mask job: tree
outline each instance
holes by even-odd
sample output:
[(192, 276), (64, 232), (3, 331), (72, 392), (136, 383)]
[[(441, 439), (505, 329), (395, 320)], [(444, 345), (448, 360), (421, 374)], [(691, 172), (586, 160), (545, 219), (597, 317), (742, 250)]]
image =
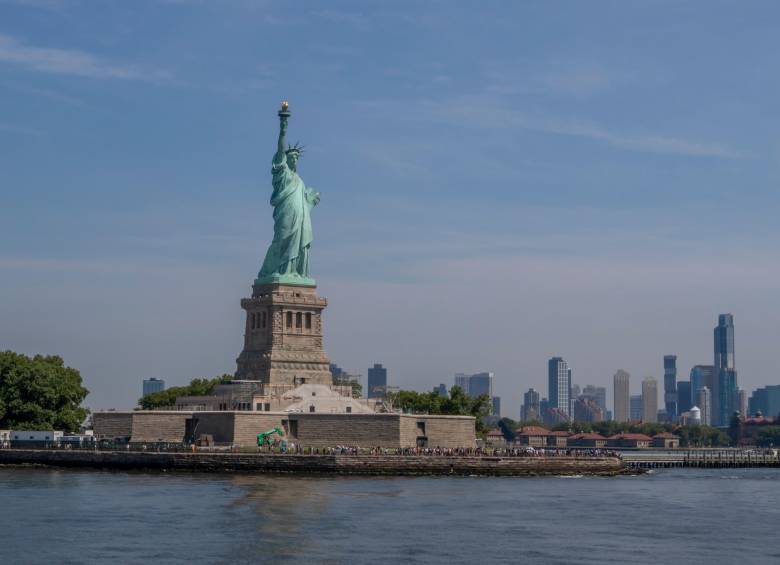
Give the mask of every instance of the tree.
[(756, 444), (760, 447), (775, 447), (780, 445), (780, 426), (765, 426), (758, 433)]
[(165, 390), (148, 394), (139, 399), (138, 403), (141, 408), (146, 410), (170, 407), (175, 406), (175, 401), (178, 396), (206, 396), (211, 394), (217, 385), (229, 382), (234, 378), (230, 375), (224, 374), (213, 379), (203, 378), (196, 378), (192, 379), (189, 385), (178, 387), (172, 387)]
[(513, 442), (517, 434), (518, 423), (511, 419), (506, 417), (500, 419), (498, 423), (498, 427), (501, 431), (504, 437), (507, 442)]
[(89, 392), (82, 384), (82, 379), (78, 370), (65, 366), (63, 359), (57, 356), (47, 356), (37, 355), (33, 358), (10, 351), (0, 352), (0, 428), (13, 429), (51, 429), (69, 431), (77, 431), (90, 411), (80, 406)]
[(404, 390), (387, 394), (391, 405), (407, 413), (453, 415), (464, 415), (476, 417), (476, 432), (482, 434), (486, 431), (482, 418), (490, 413), (492, 407), (490, 398), (486, 395), (481, 395), (477, 397), (471, 397), (465, 394), (460, 387), (454, 386), (450, 391), (450, 397), (442, 397), (436, 392), (420, 392)]

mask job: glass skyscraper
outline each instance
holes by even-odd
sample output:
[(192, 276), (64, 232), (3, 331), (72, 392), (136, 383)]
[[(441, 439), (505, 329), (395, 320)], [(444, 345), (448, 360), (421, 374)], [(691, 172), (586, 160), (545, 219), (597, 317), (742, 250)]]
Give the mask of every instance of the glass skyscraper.
[(387, 388), (387, 369), (380, 364), (375, 363), (372, 368), (368, 368), (367, 385), (367, 398), (383, 398), (386, 396)]
[(676, 421), (678, 410), (677, 380), (676, 355), (666, 355), (664, 358), (664, 405), (667, 419), (672, 422)]
[(735, 344), (733, 315), (729, 314), (720, 314), (718, 320), (718, 325), (714, 330), (714, 378), (712, 394), (712, 425), (721, 426), (728, 425), (737, 401), (737, 374), (735, 366)]
[(568, 415), (571, 416), (570, 396), (571, 386), (571, 373), (565, 360), (560, 357), (552, 357), (548, 363), (548, 382), (549, 402), (551, 408), (556, 408)]

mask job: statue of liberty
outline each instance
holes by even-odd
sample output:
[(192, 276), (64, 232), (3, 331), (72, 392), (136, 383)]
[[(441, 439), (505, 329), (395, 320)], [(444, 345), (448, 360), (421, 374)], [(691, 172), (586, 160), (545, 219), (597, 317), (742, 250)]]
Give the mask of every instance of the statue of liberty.
[(290, 114), (287, 102), (283, 102), (279, 112), (280, 128), (277, 149), (272, 162), (272, 180), (273, 190), (270, 201), (274, 209), (274, 235), (255, 283), (260, 284), (276, 283), (308, 285), (314, 286), (315, 281), (309, 277), (309, 267), (310, 249), (313, 238), (310, 213), (313, 207), (317, 205), (320, 199), (319, 193), (306, 186), (297, 172), (297, 163), (304, 149), (297, 144), (285, 148), (287, 127)]

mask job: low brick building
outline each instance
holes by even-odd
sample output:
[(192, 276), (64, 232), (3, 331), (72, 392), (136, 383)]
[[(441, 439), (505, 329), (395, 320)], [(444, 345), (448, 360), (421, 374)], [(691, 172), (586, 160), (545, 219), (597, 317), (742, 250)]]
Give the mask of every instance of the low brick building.
[(160, 442), (182, 443), (195, 441), (207, 437), (216, 444), (246, 447), (256, 445), (256, 435), (279, 426), (284, 432), (284, 439), (308, 447), (330, 447), (338, 445), (369, 447), (375, 446), (390, 447), (475, 447), (475, 418), (466, 416), (422, 415), (387, 413), (307, 413), (232, 411), (197, 412), (138, 411), (94, 413), (94, 436), (103, 439), (116, 439), (133, 442)]
[(534, 426), (524, 426), (515, 438), (515, 442), (523, 446), (538, 447), (546, 447), (548, 444), (548, 438), (550, 431), (545, 428)]
[(625, 448), (649, 448), (653, 439), (646, 435), (638, 433), (621, 433), (609, 437), (607, 443), (608, 447)]
[(604, 448), (608, 442), (607, 438), (597, 433), (580, 433), (569, 437), (568, 440), (568, 445), (575, 447), (598, 448)]
[(680, 442), (680, 437), (665, 431), (652, 436), (651, 446), (655, 448), (659, 448), (674, 449), (679, 448)]
[(559, 448), (563, 448), (568, 446), (568, 441), (571, 435), (571, 433), (567, 431), (551, 431), (547, 437), (547, 445), (550, 447)]

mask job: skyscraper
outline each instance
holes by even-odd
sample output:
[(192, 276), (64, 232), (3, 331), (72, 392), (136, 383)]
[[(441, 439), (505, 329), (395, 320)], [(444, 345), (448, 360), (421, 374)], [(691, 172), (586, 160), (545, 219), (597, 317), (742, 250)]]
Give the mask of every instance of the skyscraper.
[(570, 395), (571, 385), (571, 373), (566, 362), (560, 357), (553, 357), (548, 362), (548, 388), (550, 407), (555, 408), (569, 416), (571, 413)]
[(153, 378), (143, 380), (143, 387), (142, 385), (143, 396), (156, 392), (159, 392), (165, 390), (165, 382), (163, 379)]
[(677, 374), (676, 363), (677, 355), (664, 355), (664, 404), (666, 415), (668, 421), (675, 421), (678, 413)]
[(606, 388), (593, 385), (586, 385), (582, 391), (582, 396), (584, 396), (595, 400), (604, 413), (606, 414), (607, 410), (606, 401)]
[(446, 398), (448, 397), (448, 393), (447, 389), (446, 384), (442, 383), (435, 387), (434, 387), (433, 391), (437, 393), (440, 396)]
[(643, 406), (642, 399), (642, 395), (630, 395), (630, 412), (629, 416), (631, 421), (638, 421), (642, 420), (642, 410)]
[(690, 401), (692, 405), (696, 405), (698, 402), (698, 392), (702, 387), (707, 387), (711, 390), (713, 389), (714, 375), (715, 373), (713, 365), (697, 365), (692, 368), (690, 373), (691, 389), (691, 397)]
[(697, 404), (701, 412), (701, 425), (712, 425), (711, 416), (712, 418), (712, 395), (710, 389), (707, 387), (702, 387), (697, 394)]
[(495, 396), (491, 398), (492, 404), (492, 415), (501, 418), (501, 397)]
[(738, 387), (736, 395), (736, 402), (737, 406), (734, 408), (739, 411), (739, 412), (742, 417), (748, 417), (748, 398), (747, 391)]
[(678, 416), (684, 412), (689, 411), (693, 405), (691, 397), (691, 381), (680, 381), (677, 383), (678, 401)]
[(540, 399), (540, 394), (531, 387), (524, 395), (524, 401), (521, 410), (521, 421), (541, 420)]
[(493, 396), (493, 382), (494, 374), (491, 372), (484, 372), (471, 375), (468, 386), (468, 393), (470, 396), (475, 397), (482, 395), (486, 395), (491, 399)]
[(733, 316), (729, 314), (720, 314), (718, 320), (718, 325), (714, 330), (714, 360), (715, 376), (712, 393), (712, 413), (711, 417), (712, 425), (728, 425), (736, 402), (737, 376), (735, 365), (735, 341)]
[(618, 422), (626, 422), (630, 419), (629, 388), (630, 374), (620, 368), (615, 374), (613, 378), (614, 408), (614, 420)]
[(372, 368), (368, 368), (367, 385), (367, 398), (383, 398), (386, 396), (387, 388), (387, 369), (382, 366), (382, 364), (375, 363)]
[(652, 423), (657, 422), (658, 402), (657, 380), (652, 377), (644, 377), (642, 384), (642, 421), (646, 423)]
[(780, 413), (780, 385), (773, 385), (760, 388), (754, 391), (749, 400), (749, 412), (751, 416), (755, 416), (760, 412), (763, 416), (772, 417), (777, 417)]
[(454, 386), (461, 388), (463, 392), (467, 395), (469, 394), (469, 385), (470, 375), (462, 373), (456, 373), (454, 377)]

